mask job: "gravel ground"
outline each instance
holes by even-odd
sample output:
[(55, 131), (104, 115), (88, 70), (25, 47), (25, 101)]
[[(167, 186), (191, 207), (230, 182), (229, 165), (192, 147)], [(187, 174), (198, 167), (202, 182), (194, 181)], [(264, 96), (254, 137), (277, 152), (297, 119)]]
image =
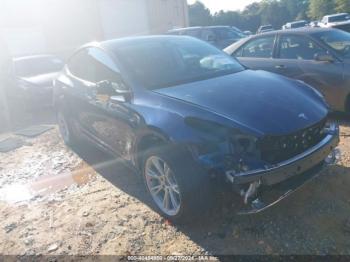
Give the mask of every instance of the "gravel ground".
[(341, 138), (342, 162), (323, 171), (321, 176), (281, 203), (260, 214), (248, 216), (238, 216), (234, 214), (233, 194), (228, 192), (219, 193), (216, 197), (215, 206), (201, 219), (185, 226), (175, 226), (163, 219), (150, 208), (151, 204), (141, 179), (129, 169), (98, 150), (87, 145), (73, 151), (64, 146), (56, 128), (34, 139), (26, 139), (26, 145), (12, 152), (4, 154), (0, 153), (0, 220), (2, 221), (0, 231), (0, 253), (8, 255), (50, 254), (91, 255), (103, 254), (110, 255), (200, 255), (213, 254), (217, 255), (234, 254), (350, 254), (350, 126), (344, 121), (341, 128)]

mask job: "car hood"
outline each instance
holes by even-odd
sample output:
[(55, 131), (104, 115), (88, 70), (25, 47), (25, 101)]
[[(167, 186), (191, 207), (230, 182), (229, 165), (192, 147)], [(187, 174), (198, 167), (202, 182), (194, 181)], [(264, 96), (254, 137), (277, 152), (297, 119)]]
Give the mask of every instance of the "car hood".
[(244, 126), (265, 135), (275, 135), (288, 134), (315, 124), (327, 116), (328, 112), (328, 108), (322, 100), (310, 87), (298, 82), (275, 74), (262, 71), (256, 71), (246, 70), (241, 72), (211, 79), (156, 90), (157, 93), (186, 102), (236, 122), (236, 124)]
[(52, 72), (54, 73), (49, 73), (35, 76), (27, 77), (22, 77), (21, 79), (30, 84), (40, 87), (48, 87), (53, 85), (52, 82), (58, 75), (60, 73), (56, 72)]

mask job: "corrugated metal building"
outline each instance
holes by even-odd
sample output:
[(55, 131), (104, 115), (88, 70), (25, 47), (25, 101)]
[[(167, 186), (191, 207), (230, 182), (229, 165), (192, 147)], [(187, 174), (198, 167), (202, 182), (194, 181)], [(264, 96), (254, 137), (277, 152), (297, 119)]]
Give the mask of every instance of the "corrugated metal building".
[(0, 41), (3, 41), (9, 50), (11, 56), (15, 56), (39, 53), (49, 53), (68, 54), (74, 49), (87, 42), (96, 41), (134, 35), (157, 34), (163, 33), (174, 27), (184, 27), (188, 25), (188, 13), (186, 0), (1, 0), (0, 5)]

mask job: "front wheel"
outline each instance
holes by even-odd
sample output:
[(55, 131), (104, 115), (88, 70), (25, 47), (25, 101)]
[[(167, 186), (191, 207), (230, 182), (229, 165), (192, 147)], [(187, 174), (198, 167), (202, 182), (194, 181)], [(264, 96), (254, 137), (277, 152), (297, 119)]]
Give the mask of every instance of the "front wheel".
[(77, 139), (71, 126), (70, 125), (68, 120), (65, 115), (62, 111), (58, 111), (57, 114), (57, 120), (60, 133), (66, 145), (71, 146), (75, 145), (77, 141)]
[(175, 150), (171, 150), (164, 146), (150, 149), (146, 152), (143, 164), (143, 174), (146, 186), (156, 207), (160, 214), (176, 223), (181, 223), (186, 222), (195, 216), (197, 216), (203, 212), (206, 207), (207, 210), (210, 202), (207, 200), (210, 196), (208, 188), (207, 178), (200, 172), (186, 155)]

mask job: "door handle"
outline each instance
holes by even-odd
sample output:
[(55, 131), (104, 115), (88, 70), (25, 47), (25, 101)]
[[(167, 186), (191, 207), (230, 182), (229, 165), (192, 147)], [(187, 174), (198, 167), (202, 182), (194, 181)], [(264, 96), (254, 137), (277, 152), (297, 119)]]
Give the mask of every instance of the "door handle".
[(276, 65), (275, 68), (278, 69), (284, 69), (287, 67), (284, 65)]

